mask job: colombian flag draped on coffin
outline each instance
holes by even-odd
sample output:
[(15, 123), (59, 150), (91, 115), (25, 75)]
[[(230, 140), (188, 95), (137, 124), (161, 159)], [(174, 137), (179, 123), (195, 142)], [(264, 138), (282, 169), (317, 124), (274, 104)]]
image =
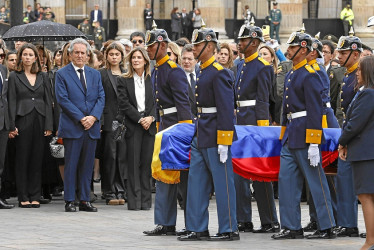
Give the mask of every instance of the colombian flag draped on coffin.
[[(260, 181), (277, 181), (280, 165), (280, 159), (281, 143), (279, 139), (281, 127), (273, 126), (268, 127), (235, 125), (236, 129), (238, 140), (233, 143), (231, 148), (234, 171), (245, 178)], [(194, 124), (176, 124), (170, 128), (157, 134), (155, 142), (155, 147), (152, 165), (152, 173), (153, 177), (167, 183), (179, 183), (179, 171), (175, 171), (175, 175), (173, 180), (163, 178), (162, 171), (185, 170), (189, 167), (190, 147), (194, 132)], [(322, 164), (324, 168), (335, 160), (338, 156), (337, 148), (341, 130), (334, 128), (323, 129), (326, 144), (321, 145), (322, 155)]]

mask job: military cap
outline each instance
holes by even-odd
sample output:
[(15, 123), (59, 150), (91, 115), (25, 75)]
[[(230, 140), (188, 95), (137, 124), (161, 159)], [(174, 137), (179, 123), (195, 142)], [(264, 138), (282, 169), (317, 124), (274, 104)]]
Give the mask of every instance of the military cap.
[(354, 51), (356, 50), (361, 52), (363, 51), (362, 47), (362, 43), (360, 39), (358, 37), (354, 36), (341, 36), (338, 43), (336, 51), (352, 50)]
[(249, 26), (246, 24), (242, 25), (241, 29), (239, 30), (238, 39), (247, 38), (255, 38), (260, 40), (261, 42), (265, 42), (265, 41), (263, 37), (263, 33), (261, 28), (257, 26), (254, 26), (254, 20), (252, 17), (252, 19)]
[(215, 33), (213, 29), (209, 28), (202, 27), (202, 28), (198, 30), (196, 28), (193, 32), (192, 37), (192, 44), (197, 44), (203, 42), (213, 42), (217, 43), (218, 42), (216, 33)]
[(274, 1), (273, 4), (274, 5), (278, 5), (278, 2)]
[(323, 57), (322, 50), (323, 46), (321, 42), (322, 41), (320, 41), (316, 38), (312, 38), (312, 46), (313, 50), (317, 50), (318, 51), (318, 55), (320, 55), (317, 57), (321, 58)]
[(302, 32), (293, 32), (286, 43), (290, 46), (299, 46), (308, 48), (311, 52), (312, 50), (312, 38), (309, 34)]
[(327, 34), (329, 35), (325, 35), (323, 38), (323, 40), (329, 40), (335, 44), (339, 43), (338, 42), (338, 38), (335, 36), (331, 34)]
[(153, 29), (152, 30), (148, 30), (146, 34), (146, 46), (149, 46), (157, 42), (161, 43), (162, 42), (171, 42), (166, 31), (163, 29), (157, 29), (157, 24), (156, 26), (155, 21), (153, 21), (153, 26), (152, 24)]
[(374, 16), (373, 16), (369, 18), (368, 21), (367, 27), (370, 27), (374, 25)]

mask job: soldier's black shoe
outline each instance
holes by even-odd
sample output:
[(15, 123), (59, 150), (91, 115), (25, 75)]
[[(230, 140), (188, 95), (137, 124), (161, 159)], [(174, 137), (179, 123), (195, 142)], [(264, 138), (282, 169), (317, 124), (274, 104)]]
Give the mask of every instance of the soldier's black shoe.
[(316, 232), (314, 231), (318, 230), (317, 222), (315, 221), (311, 221), (307, 224), (308, 225), (303, 228), (304, 232)]
[(360, 235), (360, 238), (366, 238), (366, 233), (360, 233), (359, 237)]
[(188, 234), (179, 236), (177, 239), (180, 241), (198, 241), (205, 240), (209, 239), (209, 231), (206, 231), (202, 232), (189, 232)]
[(279, 223), (274, 223), (272, 226), (272, 224), (268, 224), (262, 225), (259, 229), (255, 229), (254, 228), (253, 233), (269, 233), (274, 232), (272, 233), (278, 232), (280, 231), (280, 227)]
[(313, 233), (314, 234), (308, 235), (305, 237), (308, 239), (333, 239), (337, 237), (336, 234), (332, 228), (328, 228), (330, 229), (322, 230), (318, 230)]
[(240, 240), (240, 236), (238, 231), (234, 232), (218, 233), (216, 235), (210, 236), (209, 241), (227, 241)]
[(276, 240), (287, 239), (302, 239), (304, 238), (303, 229), (295, 230), (286, 229), (282, 229), (279, 233), (273, 235), (270, 237)]
[(174, 235), (176, 234), (175, 230), (175, 226), (169, 226), (157, 225), (155, 228), (155, 229), (148, 231), (144, 231), (143, 233), (149, 236), (153, 236), (170, 235)]
[(357, 227), (350, 228), (346, 227), (340, 227), (338, 231), (336, 232), (338, 237), (359, 237), (359, 231)]
[(238, 222), (238, 230), (241, 232), (252, 232), (253, 230), (253, 223), (251, 222)]
[(188, 234), (192, 232), (189, 231), (185, 229), (187, 228), (182, 228), (184, 229), (178, 230), (176, 231), (176, 235), (179, 236), (183, 236)]

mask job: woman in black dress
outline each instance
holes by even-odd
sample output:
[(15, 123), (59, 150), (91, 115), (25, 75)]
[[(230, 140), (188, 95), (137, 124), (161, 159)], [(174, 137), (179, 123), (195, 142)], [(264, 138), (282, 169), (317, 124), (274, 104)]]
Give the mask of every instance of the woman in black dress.
[(8, 98), (10, 111), (10, 132), (9, 137), (13, 138), (16, 137), (16, 154), (15, 171), (19, 204), (20, 207), (25, 208), (33, 207), (36, 208), (40, 207), (39, 200), (41, 196), (41, 174), (45, 139), (44, 141), (44, 136), (50, 136), (53, 128), (53, 123), (50, 85), (47, 73), (41, 72), (42, 68), (39, 60), (37, 48), (34, 45), (25, 43), (18, 52), (17, 66), (16, 71), (10, 73)]
[(357, 79), (357, 88), (359, 89), (356, 95), (353, 99), (348, 109), (343, 127), (343, 131), (339, 140), (339, 157), (343, 160), (351, 161), (352, 166), (355, 190), (362, 205), (363, 212), (366, 229), (366, 241), (361, 249), (374, 249), (374, 183), (373, 179), (374, 173), (374, 95), (374, 56), (368, 56), (361, 59), (356, 75)]
[(150, 76), (150, 61), (147, 53), (144, 48), (137, 47), (132, 50), (128, 56), (128, 72), (118, 79), (118, 98), (119, 112), (117, 119), (122, 122), (124, 116), (127, 129), (126, 136), (127, 151), (128, 169), (127, 191), (128, 195), (128, 210), (149, 210), (152, 204), (150, 179), (151, 181), (151, 166), (154, 142), (156, 132), (155, 111), (155, 104), (152, 92), (152, 84)]

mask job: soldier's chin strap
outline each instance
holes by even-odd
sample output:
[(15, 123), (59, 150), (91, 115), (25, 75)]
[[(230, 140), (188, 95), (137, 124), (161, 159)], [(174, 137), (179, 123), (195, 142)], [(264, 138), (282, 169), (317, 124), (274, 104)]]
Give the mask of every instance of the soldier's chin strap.
[(348, 61), (352, 54), (353, 50), (351, 50), (350, 53), (345, 61), (343, 65), (340, 66), (343, 67), (344, 67)]
[(290, 61), (292, 61), (301, 49), (303, 47), (300, 46), (293, 56), (292, 57), (291, 59), (290, 57)]
[(206, 48), (208, 44), (207, 40), (206, 42), (205, 40), (205, 45), (204, 46), (197, 57), (195, 58), (198, 62), (199, 57), (201, 56), (203, 52)]
[(161, 43), (159, 41), (158, 44), (154, 58), (151, 60), (156, 60), (156, 59), (160, 46)]
[(244, 54), (247, 49), (251, 44), (253, 42), (253, 38), (251, 36), (250, 40), (247, 45), (244, 49), (243, 52), (244, 52)]

